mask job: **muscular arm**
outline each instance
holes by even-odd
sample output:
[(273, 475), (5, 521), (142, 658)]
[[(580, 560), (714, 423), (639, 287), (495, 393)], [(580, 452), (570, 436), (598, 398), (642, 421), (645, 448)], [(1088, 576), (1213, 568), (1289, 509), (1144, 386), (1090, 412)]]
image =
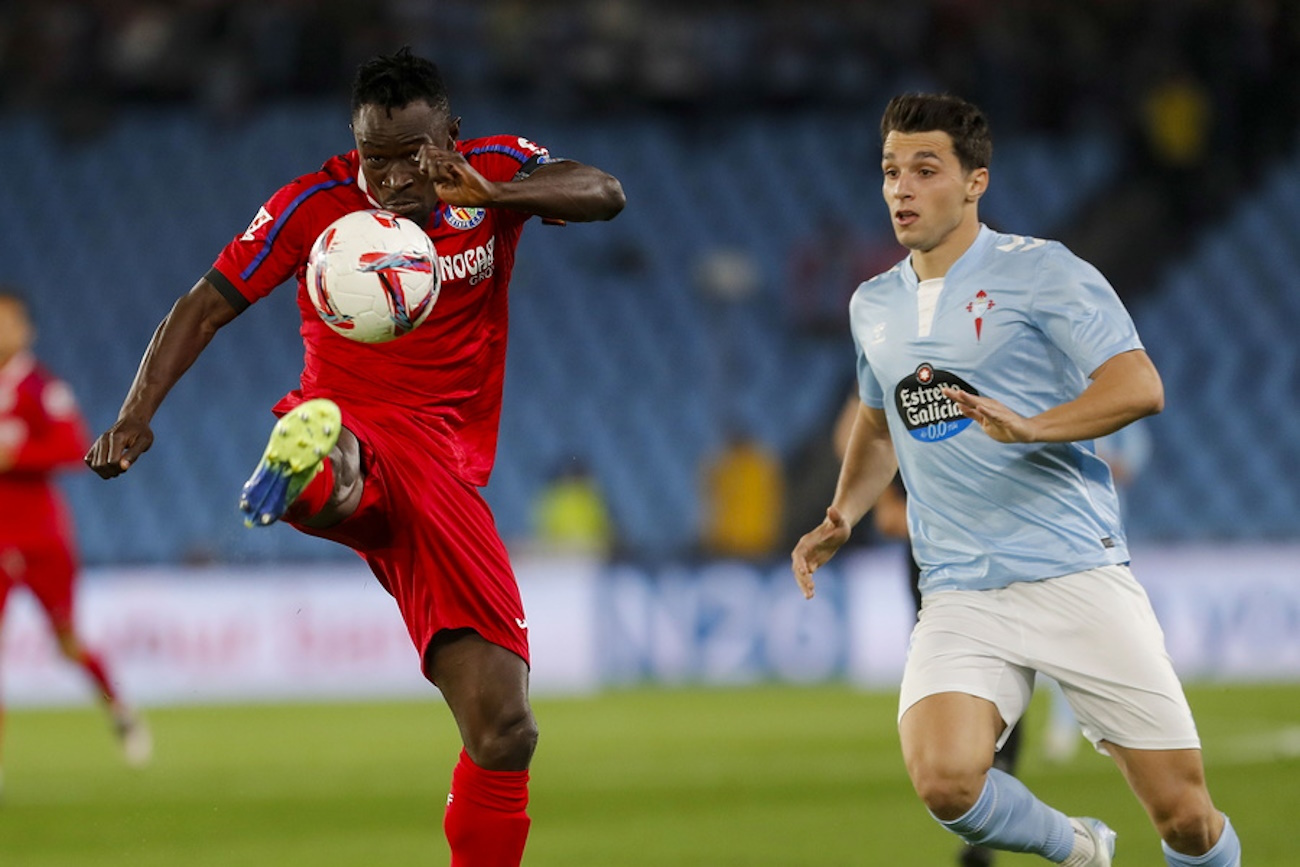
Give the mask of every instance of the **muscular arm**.
[(467, 207), (497, 207), (521, 211), (547, 218), (578, 222), (609, 220), (621, 212), (626, 202), (621, 182), (602, 170), (574, 161), (557, 161), (539, 166), (528, 176), (515, 181), (499, 182), (488, 181), (457, 152), (426, 147), (421, 153), (421, 170), (435, 181), (438, 198), (448, 204)]
[(137, 458), (152, 445), (153, 438), (150, 422), (169, 391), (200, 355), (217, 331), (236, 317), (238, 313), (210, 282), (202, 278), (191, 290), (179, 299), (157, 328), (145, 352), (115, 423), (95, 441), (85, 458), (87, 465), (103, 478), (112, 478), (126, 471)]
[(540, 166), (526, 178), (500, 185), (494, 206), (521, 210), (543, 217), (579, 222), (610, 220), (622, 211), (626, 200), (620, 181), (602, 170), (574, 161), (560, 161)]
[(897, 471), (897, 461), (884, 410), (870, 408), (860, 403), (848, 442), (834, 498), (822, 523), (800, 539), (792, 554), (792, 566), (796, 579), (806, 598), (812, 598), (814, 591), (813, 573), (828, 561), (849, 538), (852, 529), (878, 499)]
[(1090, 374), (1091, 383), (1077, 398), (1028, 418), (1020, 416), (993, 398), (971, 395), (945, 386), (943, 393), (952, 400), (991, 437), (1001, 442), (1070, 442), (1094, 439), (1111, 433), (1138, 419), (1161, 412), (1164, 404), (1163, 386), (1158, 372), (1145, 351), (1139, 349), (1121, 353), (1110, 358)]

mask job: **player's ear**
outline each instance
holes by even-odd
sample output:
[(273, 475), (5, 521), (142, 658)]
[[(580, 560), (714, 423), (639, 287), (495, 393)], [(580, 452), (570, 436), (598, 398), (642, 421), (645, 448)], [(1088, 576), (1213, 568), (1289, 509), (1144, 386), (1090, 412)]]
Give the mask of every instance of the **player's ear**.
[(988, 169), (985, 166), (974, 170), (967, 175), (967, 200), (973, 202), (978, 201), (987, 190), (989, 177)]
[(459, 117), (455, 117), (451, 121), (448, 127), (448, 134), (454, 150), (454, 143), (458, 140), (461, 118)]

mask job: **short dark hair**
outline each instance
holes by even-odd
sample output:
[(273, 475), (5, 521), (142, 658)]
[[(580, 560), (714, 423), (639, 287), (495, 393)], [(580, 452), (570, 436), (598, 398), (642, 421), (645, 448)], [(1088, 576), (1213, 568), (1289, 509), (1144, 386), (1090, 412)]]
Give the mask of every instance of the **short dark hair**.
[(414, 55), (408, 45), (393, 54), (377, 56), (358, 67), (352, 88), (351, 107), (353, 116), (363, 105), (374, 105), (390, 110), (401, 108), (417, 101), (424, 101), (434, 108), (450, 113), (449, 99), (438, 67), (431, 61)]
[(953, 142), (954, 151), (962, 167), (966, 172), (989, 167), (992, 155), (992, 143), (988, 121), (978, 107), (958, 97), (947, 94), (906, 93), (895, 97), (890, 101), (883, 114), (880, 131), (882, 144), (890, 132), (911, 133), (937, 130), (948, 134)]

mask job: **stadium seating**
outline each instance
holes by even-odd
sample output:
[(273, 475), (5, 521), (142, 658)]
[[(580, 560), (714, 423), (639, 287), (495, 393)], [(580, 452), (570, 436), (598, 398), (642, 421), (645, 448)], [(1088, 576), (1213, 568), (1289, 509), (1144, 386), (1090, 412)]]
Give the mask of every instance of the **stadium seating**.
[[(588, 462), (606, 492), (627, 549), (643, 556), (673, 556), (690, 549), (698, 522), (697, 469), (731, 424), (745, 425), (786, 456), (821, 430), (853, 362), (850, 342), (802, 337), (782, 321), (779, 300), (789, 246), (829, 206), (870, 232), (880, 228), (873, 130), (861, 117), (787, 116), (687, 128), (660, 117), (630, 116), (595, 125), (526, 120), (498, 126), (492, 106), (465, 124), (465, 133), (524, 132), (563, 154), (607, 168), (623, 180), (630, 204), (609, 226), (553, 228), (534, 225), (524, 235), (512, 290), (512, 336), (499, 463), (488, 492), (507, 540), (527, 534), (528, 504), (556, 464), (574, 456)], [(269, 109), (237, 129), (215, 128), (194, 114), (143, 110), (126, 116), (104, 138), (87, 144), (61, 144), (33, 119), (0, 120), (0, 148), (12, 170), (0, 188), (0, 252), (7, 264), (2, 279), (29, 288), (43, 336), (39, 354), (75, 386), (95, 429), (111, 422), (149, 336), (176, 296), (190, 287), (275, 186), (351, 144), (334, 105)], [(1157, 443), (1148, 483), (1132, 492), (1134, 536), (1245, 538), (1292, 534), (1300, 527), (1300, 499), (1277, 479), (1295, 478), (1300, 417), (1281, 397), (1300, 385), (1294, 329), (1300, 321), (1300, 297), (1285, 281), (1300, 265), (1300, 159), (1269, 180), (1267, 193), (1225, 220), (1210, 240), (1133, 310), (1167, 381), (1170, 408), (1154, 424)], [(234, 508), (239, 486), (261, 452), (272, 401), (294, 384), (302, 360), (292, 294), (282, 290), (224, 330), (157, 417), (155, 449), (130, 475), (108, 484), (83, 474), (67, 480), (89, 563), (345, 557), (347, 552), (289, 531), (245, 532)], [(1051, 236), (1116, 167), (1112, 149), (1104, 140), (1013, 140), (999, 145), (985, 218), (1015, 231)], [(701, 259), (717, 249), (742, 250), (760, 275), (756, 296), (748, 302), (720, 303), (703, 297), (693, 276)]]

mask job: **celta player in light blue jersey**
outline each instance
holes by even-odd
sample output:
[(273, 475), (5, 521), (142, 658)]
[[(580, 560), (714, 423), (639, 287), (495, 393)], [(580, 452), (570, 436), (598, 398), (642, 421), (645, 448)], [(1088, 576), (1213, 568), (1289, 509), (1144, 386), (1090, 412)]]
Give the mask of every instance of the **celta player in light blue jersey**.
[(807, 597), (814, 595), (813, 573), (840, 548), (898, 470), (909, 492), (908, 526), (922, 570), (923, 607), (911, 640), (900, 696), (899, 728), (905, 762), (915, 790), (936, 820), (971, 844), (1037, 855), (1068, 867), (1110, 867), (1116, 835), (1099, 819), (1070, 817), (1038, 800), (1018, 779), (992, 768), (993, 754), (1027, 707), (1037, 671), (1059, 680), (1086, 736), (1115, 761), (1156, 828), (1169, 866), (1240, 867), (1241, 843), (1207, 791), (1196, 727), (1146, 595), (1132, 574), (1112, 476), (1091, 442), (1163, 407), (1163, 386), (1122, 304), (1102, 274), (1056, 242), (993, 232), (978, 221), (978, 204), (989, 183), (990, 136), (980, 109), (952, 96), (908, 94), (893, 99), (881, 120), (883, 191), (897, 238), (911, 253), (899, 266), (860, 285), (850, 305), (861, 401), (832, 503), (823, 522), (800, 540), (792, 555), (794, 575)]

